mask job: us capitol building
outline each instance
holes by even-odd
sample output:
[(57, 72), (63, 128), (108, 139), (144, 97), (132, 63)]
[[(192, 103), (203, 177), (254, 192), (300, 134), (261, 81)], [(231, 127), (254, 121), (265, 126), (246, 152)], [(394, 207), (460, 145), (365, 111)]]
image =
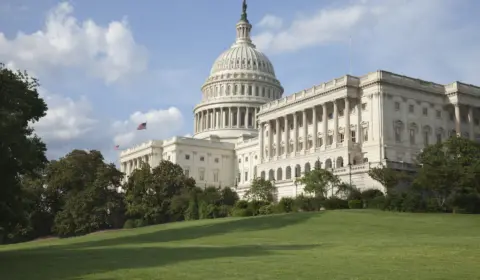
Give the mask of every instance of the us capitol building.
[(145, 161), (155, 168), (161, 160), (167, 160), (182, 166), (186, 175), (195, 178), (198, 187), (215, 186), (234, 186), (241, 197), (249, 187), (252, 179), (258, 176), (275, 181), (279, 197), (293, 197), (303, 192), (302, 186), (294, 183), (296, 178), (316, 167), (329, 169), (343, 180), (360, 188), (383, 188), (380, 184), (373, 180), (367, 173), (370, 168), (387, 165), (399, 169), (410, 169), (417, 155), (427, 145), (442, 141), (455, 134), (475, 140), (480, 138), (479, 118), (480, 96), (480, 87), (457, 82), (446, 85), (438, 84), (379, 70), (360, 77), (347, 75), (286, 96), (272, 64), (265, 54), (257, 50), (250, 37), (252, 27), (247, 18), (245, 1), (240, 21), (236, 25), (236, 41), (231, 47), (220, 55), (214, 63), (209, 76), (201, 88), (203, 94), (202, 99), (194, 109), (194, 137), (176, 137), (166, 140), (152, 140), (120, 152), (120, 169), (128, 176)]

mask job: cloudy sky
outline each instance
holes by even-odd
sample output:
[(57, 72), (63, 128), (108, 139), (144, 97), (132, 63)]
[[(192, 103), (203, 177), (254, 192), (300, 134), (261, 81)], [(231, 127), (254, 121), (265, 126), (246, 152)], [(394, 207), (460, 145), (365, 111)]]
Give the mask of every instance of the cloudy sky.
[[(117, 152), (113, 147), (118, 144), (122, 148), (153, 138), (158, 139), (191, 134), (193, 125), (192, 109), (201, 97), (200, 86), (208, 76), (213, 60), (234, 42), (235, 26), (241, 11), (241, 0), (159, 0), (155, 1), (79, 0), (67, 2), (50, 0), (0, 0), (0, 61), (15, 69), (24, 69), (40, 79), (41, 85), (40, 91), (49, 106), (47, 116), (34, 126), (48, 146), (48, 157), (56, 158), (75, 148), (101, 150), (109, 161), (117, 161)], [(287, 95), (345, 74), (361, 75), (381, 69), (440, 83), (449, 83), (457, 80), (480, 85), (480, 0), (321, 0), (249, 0), (249, 20), (253, 25), (254, 43), (269, 56)], [(135, 131), (136, 125), (148, 121), (148, 131)]]

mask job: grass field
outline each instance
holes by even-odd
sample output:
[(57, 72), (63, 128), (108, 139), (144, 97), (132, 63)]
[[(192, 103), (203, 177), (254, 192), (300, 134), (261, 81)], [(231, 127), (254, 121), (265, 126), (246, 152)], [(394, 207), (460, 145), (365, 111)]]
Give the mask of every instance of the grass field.
[(127, 279), (131, 280), (172, 279), (188, 280), (193, 279), (249, 279), (303, 279), (307, 280), (322, 279), (386, 279), (390, 280), (403, 279), (458, 279), (467, 280), (480, 278), (480, 216), (466, 215), (416, 214), (345, 210), (320, 213), (302, 213), (245, 218), (231, 218), (214, 220), (176, 223), (135, 229), (96, 233), (83, 237), (62, 240), (52, 239), (0, 247), (0, 279), (11, 280), (62, 280), (85, 279), (108, 280)]

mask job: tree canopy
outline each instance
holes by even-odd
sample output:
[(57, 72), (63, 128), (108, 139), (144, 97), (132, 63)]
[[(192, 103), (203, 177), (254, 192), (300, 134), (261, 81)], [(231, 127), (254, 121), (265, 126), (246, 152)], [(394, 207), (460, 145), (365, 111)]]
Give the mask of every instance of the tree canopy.
[(2, 183), (0, 189), (0, 236), (5, 232), (9, 232), (23, 222), (21, 181), (23, 176), (37, 175), (47, 161), (45, 154), (46, 147), (39, 137), (35, 135), (31, 125), (42, 117), (46, 115), (47, 105), (39, 95), (37, 89), (39, 84), (37, 80), (31, 77), (25, 72), (13, 71), (0, 64), (0, 168), (2, 176)]

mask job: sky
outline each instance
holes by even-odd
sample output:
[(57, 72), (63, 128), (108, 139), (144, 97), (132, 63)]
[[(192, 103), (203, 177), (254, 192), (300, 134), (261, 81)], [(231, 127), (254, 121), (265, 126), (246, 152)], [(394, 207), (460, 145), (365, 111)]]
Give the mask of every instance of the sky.
[[(87, 0), (65, 1), (43, 0), (0, 0), (0, 61), (12, 69), (26, 70), (40, 81), (39, 91), (49, 108), (46, 116), (33, 125), (37, 134), (41, 136), (48, 148), (47, 156), (52, 160), (61, 157), (73, 149), (96, 149), (102, 152), (107, 161), (118, 163), (118, 152), (113, 146), (119, 145), (121, 150), (150, 139), (165, 139), (175, 136), (190, 136), (193, 129), (193, 108), (201, 99), (201, 86), (208, 76), (215, 59), (235, 41), (235, 25), (240, 18), (242, 0), (173, 0), (141, 1)], [(248, 17), (253, 26), (252, 33), (254, 44), (272, 60), (278, 78), (285, 89), (285, 96), (349, 73), (360, 76), (380, 69), (443, 84), (459, 81), (480, 86), (480, 0), (248, 0)], [(148, 130), (137, 131), (136, 126), (143, 121), (148, 123)]]

